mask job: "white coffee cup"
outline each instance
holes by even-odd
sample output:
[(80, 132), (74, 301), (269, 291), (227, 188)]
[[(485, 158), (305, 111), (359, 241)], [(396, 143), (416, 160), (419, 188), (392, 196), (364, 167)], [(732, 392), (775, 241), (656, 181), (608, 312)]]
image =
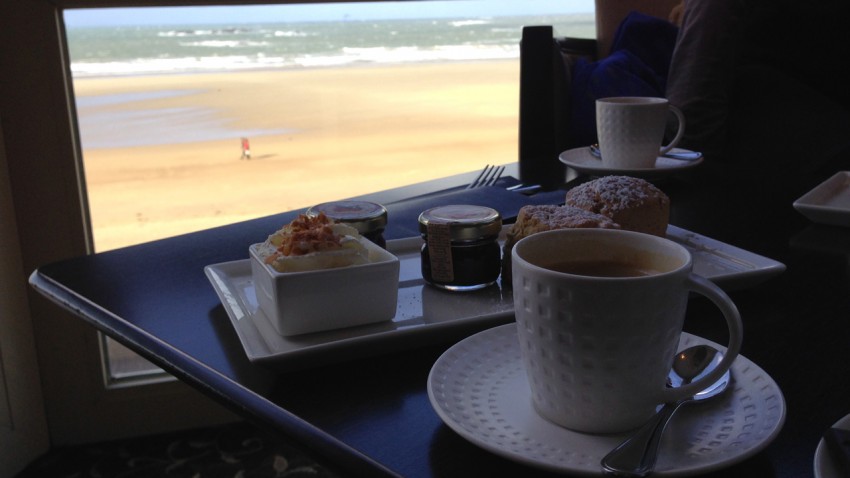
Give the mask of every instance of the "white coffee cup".
[[(584, 433), (618, 433), (638, 427), (652, 415), (658, 405), (692, 395), (716, 381), (730, 366), (739, 352), (742, 341), (742, 325), (737, 308), (724, 292), (708, 280), (692, 273), (692, 258), (687, 249), (669, 239), (629, 231), (597, 229), (566, 229), (538, 233), (520, 240), (512, 251), (513, 293), (518, 335), (523, 363), (528, 375), (534, 409), (545, 419), (558, 425)], [(679, 342), (689, 295), (692, 291), (704, 295), (719, 307), (725, 317), (729, 331), (728, 349), (716, 370), (681, 388), (667, 388), (666, 382)], [(576, 268), (576, 260), (581, 267), (626, 266), (642, 270), (649, 275), (610, 277)]]
[[(655, 97), (610, 97), (596, 100), (596, 118), (598, 141), (603, 166), (614, 169), (641, 169), (654, 168), (658, 157), (674, 148), (680, 141), (685, 130), (685, 118), (681, 111), (669, 103), (667, 99)], [(678, 130), (673, 140), (665, 146), (661, 147), (669, 112), (673, 113), (678, 118)]]

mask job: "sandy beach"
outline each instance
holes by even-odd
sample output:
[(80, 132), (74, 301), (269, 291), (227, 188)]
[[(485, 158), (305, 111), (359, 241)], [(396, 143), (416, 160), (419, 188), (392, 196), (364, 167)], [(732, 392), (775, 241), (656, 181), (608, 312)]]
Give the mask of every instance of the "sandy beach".
[[(518, 60), (384, 66), (368, 66), (331, 69), (255, 71), (232, 73), (75, 79), (75, 95), (81, 100), (117, 95), (132, 99), (154, 91), (174, 93), (141, 100), (95, 103), (80, 109), (80, 115), (97, 115), (116, 118), (111, 126), (121, 128), (120, 119), (146, 112), (179, 131), (202, 127), (213, 119), (221, 127), (214, 130), (223, 137), (190, 142), (159, 141), (141, 127), (136, 133), (147, 144), (91, 148), (84, 148), (84, 163), (96, 250), (101, 251), (209, 227), (231, 223), (342, 198), (477, 169), (490, 164), (517, 160)], [(260, 132), (250, 138), (252, 160), (242, 160), (238, 131)], [(109, 132), (103, 127), (82, 136), (91, 138)]]

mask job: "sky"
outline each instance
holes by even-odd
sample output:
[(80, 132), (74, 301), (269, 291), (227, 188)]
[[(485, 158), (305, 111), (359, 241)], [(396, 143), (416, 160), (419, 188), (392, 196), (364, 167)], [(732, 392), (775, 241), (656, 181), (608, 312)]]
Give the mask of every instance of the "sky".
[(68, 28), (104, 26), (149, 25), (175, 25), (232, 23), (236, 20), (240, 23), (277, 21), (337, 21), (375, 19), (422, 18), (425, 7), (430, 17), (528, 15), (589, 13), (594, 11), (594, 0), (443, 0), (428, 2), (427, 8), (417, 1), (395, 2), (317, 4), (193, 7), (156, 7), (65, 10), (65, 21)]

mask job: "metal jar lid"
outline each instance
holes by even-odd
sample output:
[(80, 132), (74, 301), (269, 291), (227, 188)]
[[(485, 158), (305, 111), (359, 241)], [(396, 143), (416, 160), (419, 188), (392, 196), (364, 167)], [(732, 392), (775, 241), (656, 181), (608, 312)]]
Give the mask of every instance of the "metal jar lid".
[(488, 207), (471, 205), (447, 205), (429, 209), (421, 213), (418, 220), (420, 232), (428, 235), (429, 227), (440, 226), (448, 226), (452, 242), (466, 242), (475, 241), (490, 237), (497, 237), (501, 231), (502, 223), (500, 213), (494, 209)]
[(317, 216), (321, 211), (330, 218), (349, 225), (357, 229), (359, 233), (364, 234), (385, 228), (387, 223), (388, 218), (387, 209), (383, 206), (379, 204), (366, 201), (362, 201), (345, 200), (324, 203), (313, 206), (308, 209), (306, 214), (311, 217)]

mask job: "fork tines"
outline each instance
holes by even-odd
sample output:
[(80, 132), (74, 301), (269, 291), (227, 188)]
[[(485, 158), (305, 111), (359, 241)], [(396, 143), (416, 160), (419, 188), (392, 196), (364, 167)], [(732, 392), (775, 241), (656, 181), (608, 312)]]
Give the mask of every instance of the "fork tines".
[(481, 187), (495, 185), (498, 180), (504, 171), (505, 167), (503, 166), (496, 166), (486, 165), (479, 175), (467, 187), (467, 189), (471, 189)]

